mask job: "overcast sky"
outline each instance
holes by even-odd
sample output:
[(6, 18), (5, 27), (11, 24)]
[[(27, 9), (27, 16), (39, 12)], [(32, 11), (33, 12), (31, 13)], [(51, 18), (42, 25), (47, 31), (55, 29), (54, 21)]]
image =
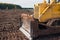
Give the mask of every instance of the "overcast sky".
[(0, 3), (9, 3), (21, 5), (23, 7), (32, 7), (30, 8), (34, 7), (35, 2), (36, 3), (42, 2), (44, 0), (0, 0)]

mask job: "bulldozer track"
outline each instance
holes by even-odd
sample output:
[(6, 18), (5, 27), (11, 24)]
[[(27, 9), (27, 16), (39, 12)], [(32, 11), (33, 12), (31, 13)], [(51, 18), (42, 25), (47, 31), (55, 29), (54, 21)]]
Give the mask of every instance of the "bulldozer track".
[[(31, 37), (32, 37), (32, 40), (60, 40), (60, 26), (55, 24), (55, 22), (58, 24), (59, 23), (60, 19), (54, 19), (47, 22), (46, 24), (40, 23), (37, 20), (35, 20), (31, 22)], [(54, 25), (52, 26), (52, 24), (54, 23)], [(47, 24), (50, 24), (50, 25), (47, 25)], [(51, 24), (50, 23), (51, 23)], [(56, 25), (56, 26), (55, 26)]]

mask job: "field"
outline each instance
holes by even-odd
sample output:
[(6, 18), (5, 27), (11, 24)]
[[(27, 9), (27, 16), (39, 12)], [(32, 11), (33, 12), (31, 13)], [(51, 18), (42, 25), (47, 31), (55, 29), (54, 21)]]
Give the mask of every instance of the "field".
[[(2, 36), (0, 38), (1, 40), (5, 40), (3, 39), (8, 40), (28, 40), (26, 36), (20, 31), (19, 30), (21, 26), (21, 14), (23, 13), (31, 15), (33, 13), (30, 9), (30, 12), (29, 10), (21, 9), (12, 9), (10, 10), (6, 9), (4, 10), (0, 10), (0, 33)], [(9, 36), (9, 34), (10, 34), (10, 35)], [(4, 37), (4, 35), (5, 35), (5, 36)], [(17, 39), (17, 37), (18, 37), (18, 38)]]

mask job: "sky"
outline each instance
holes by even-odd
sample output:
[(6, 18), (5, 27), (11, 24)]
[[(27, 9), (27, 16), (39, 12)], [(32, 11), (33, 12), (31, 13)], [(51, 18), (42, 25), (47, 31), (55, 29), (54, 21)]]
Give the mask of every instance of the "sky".
[(42, 0), (0, 0), (0, 3), (7, 3), (20, 5), (21, 7), (25, 8), (29, 7), (27, 8), (33, 8), (35, 3), (39, 3), (44, 1)]

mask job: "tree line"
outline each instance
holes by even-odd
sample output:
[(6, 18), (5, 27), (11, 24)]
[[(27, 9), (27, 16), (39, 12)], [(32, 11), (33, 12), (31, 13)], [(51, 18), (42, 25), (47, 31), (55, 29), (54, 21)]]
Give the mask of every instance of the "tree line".
[(12, 4), (0, 3), (0, 9), (8, 9), (6, 8), (11, 9), (17, 8), (18, 9), (22, 9), (22, 7), (18, 5), (14, 4)]

